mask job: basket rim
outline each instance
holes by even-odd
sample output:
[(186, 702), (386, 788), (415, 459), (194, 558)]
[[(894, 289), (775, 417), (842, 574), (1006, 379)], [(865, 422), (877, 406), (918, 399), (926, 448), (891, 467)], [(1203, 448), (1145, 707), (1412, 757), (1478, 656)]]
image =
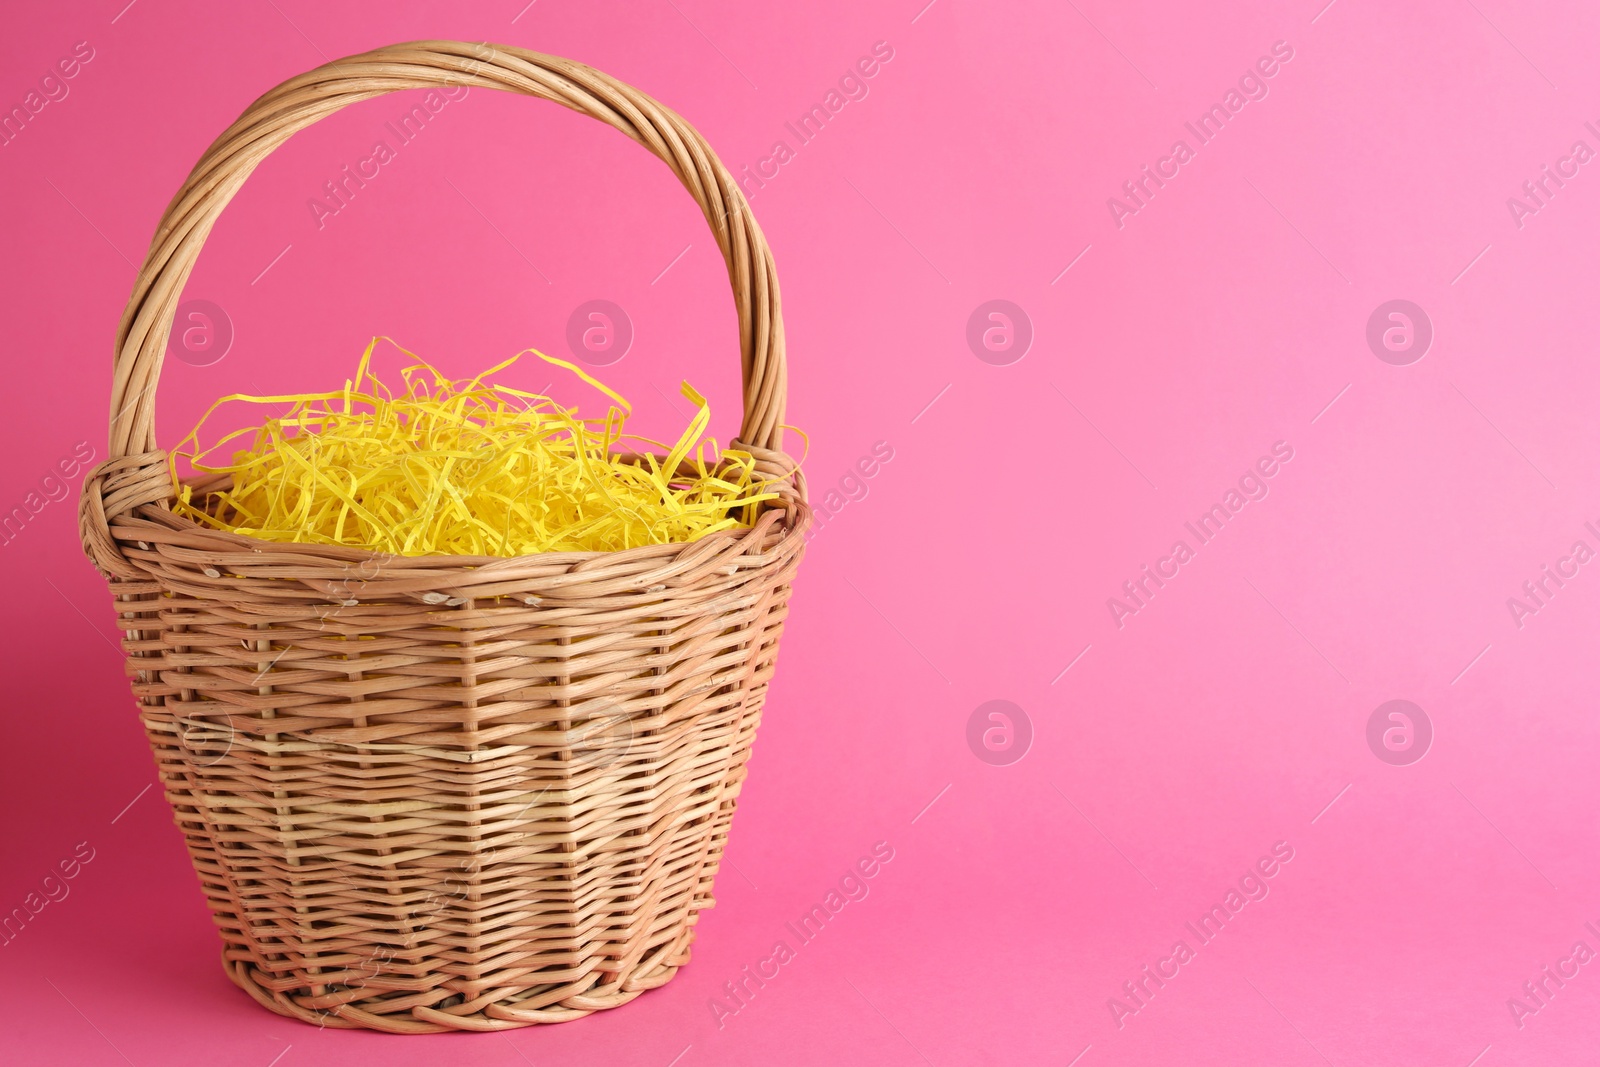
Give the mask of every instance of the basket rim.
[[(660, 556), (669, 556), (691, 547), (726, 540), (744, 539), (763, 530), (766, 525), (758, 516), (757, 524), (712, 532), (690, 541), (666, 542), (623, 549), (533, 553), (508, 556), (434, 555), (400, 555), (361, 547), (307, 542), (278, 542), (207, 526), (174, 512), (164, 502), (136, 507), (130, 517), (217, 542), (217, 552), (247, 551), (256, 556), (282, 552), (290, 556), (335, 557), (350, 563), (377, 561), (405, 567), (458, 568), (480, 569), (529, 561), (579, 565), (595, 561), (629, 562)], [(799, 494), (783, 497), (784, 503), (768, 502), (759, 514), (782, 513), (784, 534), (779, 543), (800, 535), (810, 524), (813, 510)]]
[[(790, 518), (789, 525), (803, 527), (809, 524), (811, 512), (798, 462), (782, 453), (782, 465), (790, 472), (786, 478), (772, 480), (767, 489), (777, 494), (777, 499), (758, 504), (757, 524), (740, 526), (703, 535), (691, 541), (674, 541), (638, 546), (626, 549), (528, 553), (506, 556), (495, 555), (429, 554), (405, 555), (351, 545), (342, 545), (319, 542), (287, 542), (271, 540), (203, 524), (170, 510), (173, 497), (134, 510), (138, 513), (151, 506), (159, 507), (172, 521), (163, 523), (179, 529), (227, 535), (237, 547), (250, 546), (255, 553), (263, 550), (253, 546), (268, 546), (272, 548), (336, 551), (342, 556), (346, 549), (359, 554), (359, 562), (375, 559), (449, 565), (469, 561), (478, 566), (517, 560), (546, 559), (552, 561), (581, 563), (589, 559), (626, 559), (626, 554), (678, 548), (707, 541), (713, 538), (737, 537), (757, 529), (762, 515), (773, 509), (793, 513), (795, 503), (804, 506), (805, 515)], [(184, 480), (180, 483), (193, 491), (196, 497), (212, 494), (232, 484), (231, 475), (209, 475), (196, 479)], [(647, 453), (618, 452), (618, 456), (630, 462), (643, 461)], [(657, 460), (666, 458), (654, 453)]]

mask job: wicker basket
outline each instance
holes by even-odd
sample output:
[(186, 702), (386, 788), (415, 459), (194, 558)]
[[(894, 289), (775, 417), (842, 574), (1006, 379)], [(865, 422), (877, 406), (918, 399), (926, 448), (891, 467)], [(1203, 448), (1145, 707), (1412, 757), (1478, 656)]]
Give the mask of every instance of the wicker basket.
[[(164, 214), (118, 331), (109, 456), (86, 480), (80, 520), (85, 549), (112, 585), (131, 675), (162, 781), (224, 941), (223, 964), (232, 980), (271, 1010), (315, 1024), (409, 1033), (499, 1029), (566, 1020), (622, 1004), (669, 979), (687, 960), (699, 911), (713, 905), (712, 890), (774, 662), (809, 513), (795, 463), (782, 449), (785, 366), (779, 293), (770, 251), (735, 182), (694, 128), (648, 96), (584, 65), (511, 47), (434, 41), (393, 46), (338, 61), (286, 82), (257, 101), (206, 152)], [(699, 204), (726, 260), (740, 322), (745, 411), (739, 440), (780, 492), (752, 526), (684, 543), (605, 553), (405, 558), (321, 546), (277, 544), (204, 528), (171, 513), (167, 458), (153, 440), (153, 396), (179, 295), (215, 219), (257, 164), (292, 133), (349, 104), (396, 90), (454, 85), (509, 90), (551, 100), (611, 124), (661, 157)]]

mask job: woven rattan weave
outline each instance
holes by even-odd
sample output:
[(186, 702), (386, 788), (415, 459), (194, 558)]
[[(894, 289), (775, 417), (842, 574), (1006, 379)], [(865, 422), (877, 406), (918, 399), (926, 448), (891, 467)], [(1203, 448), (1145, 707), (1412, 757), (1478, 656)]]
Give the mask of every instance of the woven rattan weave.
[[(109, 459), (87, 477), (80, 515), (85, 550), (111, 582), (136, 697), (168, 797), (222, 936), (227, 974), (268, 1009), (313, 1023), (408, 1033), (497, 1029), (565, 1020), (619, 1005), (668, 980), (687, 961), (699, 910), (707, 908), (769, 682), (808, 519), (802, 481), (781, 442), (786, 370), (778, 288), (770, 251), (736, 184), (694, 128), (646, 95), (586, 66), (512, 47), (435, 41), (392, 46), (338, 61), (286, 82), (259, 99), (206, 152), (164, 214), (117, 334)], [(269, 543), (200, 526), (173, 514), (166, 454), (154, 442), (154, 394), (179, 295), (215, 219), (259, 162), (295, 132), (345, 106), (395, 90), (458, 85), (506, 90), (549, 99), (614, 126), (664, 160), (701, 207), (727, 263), (739, 322), (745, 404), (738, 446), (754, 454), (781, 494), (751, 526), (685, 544), (512, 558), (392, 557), (355, 549)]]

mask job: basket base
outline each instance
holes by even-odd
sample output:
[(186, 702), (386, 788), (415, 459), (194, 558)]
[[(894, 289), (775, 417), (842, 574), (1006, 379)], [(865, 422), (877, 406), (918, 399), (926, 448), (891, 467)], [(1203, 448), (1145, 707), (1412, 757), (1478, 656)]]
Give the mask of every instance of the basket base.
[(398, 1034), (429, 1034), (449, 1032), (490, 1032), (569, 1021), (626, 1004), (644, 992), (668, 983), (690, 959), (689, 943), (693, 940), (693, 930), (685, 930), (681, 945), (668, 946), (637, 965), (630, 977), (619, 983), (613, 978), (602, 986), (598, 975), (593, 985), (603, 991), (596, 993), (575, 993), (551, 1004), (548, 997), (539, 998), (540, 1007), (519, 1007), (517, 998), (499, 1000), (491, 996), (441, 1009), (430, 1005), (462, 998), (443, 986), (429, 994), (413, 994), (401, 1000), (359, 1000), (332, 1006), (311, 1008), (300, 1002), (316, 998), (286, 995), (257, 980), (258, 971), (246, 960), (229, 957), (235, 953), (223, 952), (222, 967), (229, 978), (262, 1006), (278, 1014), (322, 1028), (361, 1029)]

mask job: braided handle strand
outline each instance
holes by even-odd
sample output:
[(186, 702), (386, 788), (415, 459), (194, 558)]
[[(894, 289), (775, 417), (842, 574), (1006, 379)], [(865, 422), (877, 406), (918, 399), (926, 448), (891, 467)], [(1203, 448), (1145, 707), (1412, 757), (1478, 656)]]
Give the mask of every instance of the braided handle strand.
[[(333, 62), (285, 82), (256, 100), (206, 151), (164, 213), (119, 326), (112, 394), (108, 468), (142, 469), (160, 453), (154, 437), (154, 396), (179, 296), (216, 219), (258, 164), (294, 133), (352, 103), (406, 89), (463, 86), (518, 92), (552, 101), (605, 122), (641, 144), (666, 163), (699, 205), (726, 261), (740, 325), (744, 414), (738, 446), (761, 452), (782, 452), (786, 375), (780, 296), (772, 254), (737, 184), (699, 133), (677, 114), (644, 93), (586, 65), (510, 46), (444, 41), (397, 44)], [(127, 503), (143, 502), (158, 485), (153, 481), (146, 492), (136, 492)]]

